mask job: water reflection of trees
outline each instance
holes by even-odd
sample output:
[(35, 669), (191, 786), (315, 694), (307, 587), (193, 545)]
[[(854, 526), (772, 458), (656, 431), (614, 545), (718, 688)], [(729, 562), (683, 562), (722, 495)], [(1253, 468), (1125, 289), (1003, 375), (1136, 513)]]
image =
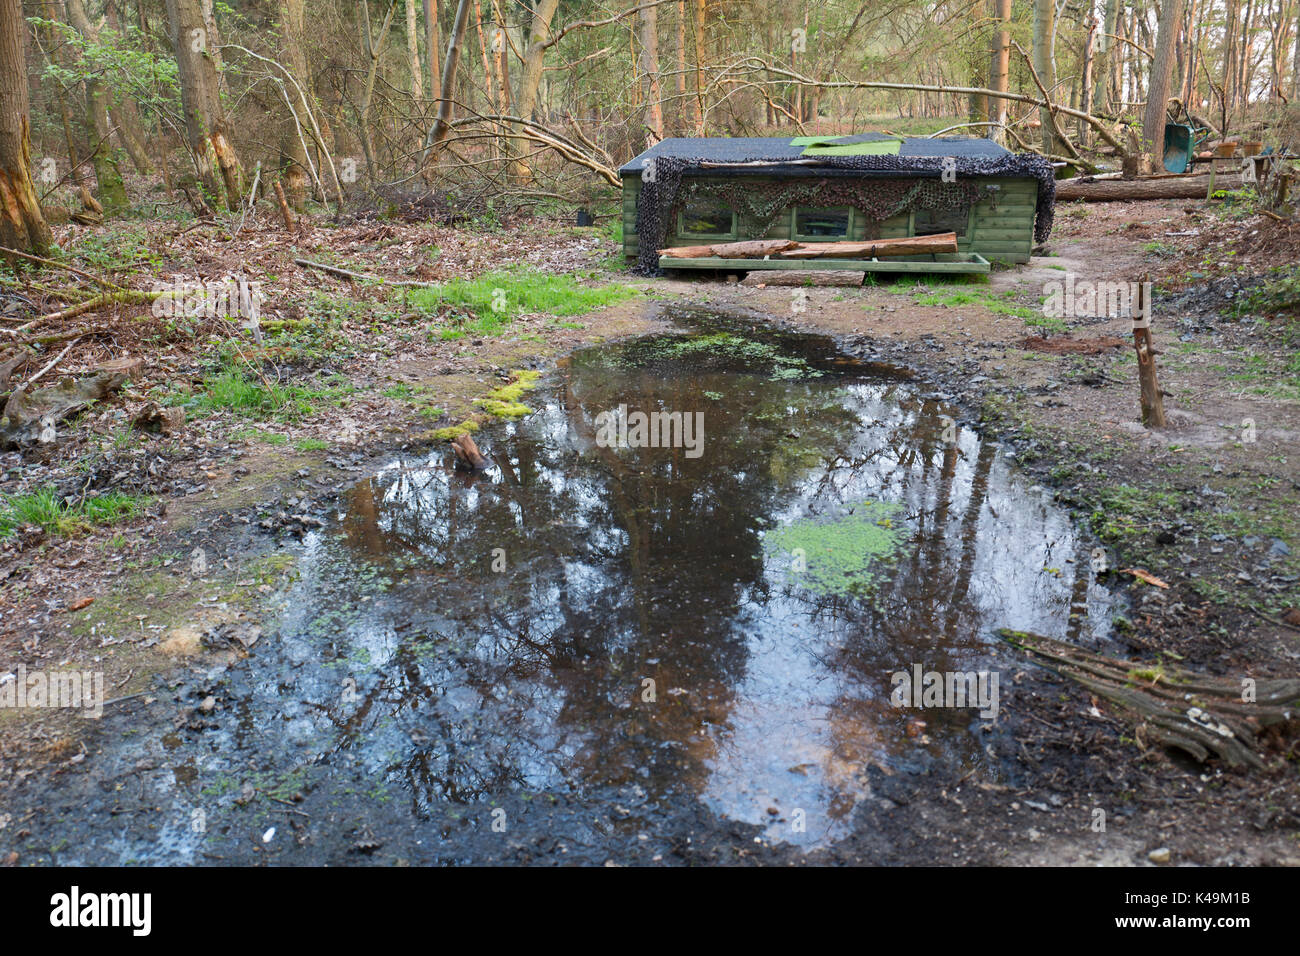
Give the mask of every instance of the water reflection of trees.
[[(674, 786), (703, 787), (748, 664), (750, 631), (796, 612), (807, 623), (793, 639), (826, 664), (838, 688), (829, 730), (842, 754), (864, 760), (864, 734), (879, 757), (901, 737), (901, 714), (882, 706), (890, 672), (915, 661), (936, 669), (974, 668), (997, 608), (1047, 606), (1049, 617), (1070, 604), (1073, 581), (1030, 574), (1037, 552), (1016, 535), (1070, 534), (1067, 525), (1025, 512), (992, 449), (964, 430), (957, 444), (943, 442), (944, 407), (899, 383), (867, 384), (832, 377), (792, 382), (736, 373), (726, 360), (634, 367), (579, 357), (566, 367), (553, 401), (492, 448), (497, 470), (479, 479), (458, 475), (443, 461), (406, 463), (358, 487), (344, 528), (353, 550), (368, 557), (404, 553), (448, 571), (432, 583), (413, 572), (402, 579), (391, 603), (436, 605), (442, 624), (402, 642), (372, 694), (377, 710), (418, 731), (396, 763), (420, 804), (440, 798), (472, 800), (510, 786), (642, 783), (654, 792)], [(898, 501), (904, 506), (912, 546), (876, 592), (864, 598), (816, 597), (772, 568), (761, 543), (764, 525), (802, 515), (836, 515), (869, 497)], [(595, 446), (594, 418), (624, 402), (634, 409), (705, 413), (705, 454), (691, 460), (682, 449), (614, 449)], [(421, 653), (438, 640), (460, 642), (462, 654)], [(641, 680), (656, 679), (658, 703), (640, 702)], [(507, 555), (504, 573), (490, 568), (496, 547)]]

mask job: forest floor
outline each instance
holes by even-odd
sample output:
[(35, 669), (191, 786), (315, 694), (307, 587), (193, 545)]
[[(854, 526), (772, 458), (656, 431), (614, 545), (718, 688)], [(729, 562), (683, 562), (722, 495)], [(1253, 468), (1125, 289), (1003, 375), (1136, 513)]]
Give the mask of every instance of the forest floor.
[[(163, 711), (168, 726), (210, 704), (159, 691), (175, 674), (236, 665), (271, 627), (266, 604), (293, 572), (293, 543), (331, 521), (338, 495), (400, 453), (437, 448), (439, 430), (478, 415), (485, 436), (496, 426), (476, 403), (519, 369), (544, 369), (578, 346), (665, 329), (659, 301), (700, 303), (834, 336), (848, 351), (912, 369), (997, 441), (1106, 548), (1115, 568), (1140, 568), (1168, 583), (1167, 589), (1123, 579), (1133, 607), (1121, 636), (1135, 657), (1217, 675), (1300, 675), (1300, 615), (1300, 319), (1273, 314), (1261, 296), (1300, 247), (1300, 229), (1218, 204), (1174, 201), (1059, 207), (1049, 248), (1027, 266), (994, 271), (987, 283), (887, 280), (861, 287), (857, 274), (752, 273), (743, 281), (630, 277), (612, 235), (539, 220), (494, 227), (368, 222), (311, 224), (293, 242), (268, 222), (235, 234), (217, 225), (126, 223), (59, 236), (80, 267), (139, 288), (183, 278), (214, 281), (241, 274), (263, 282), (262, 346), (240, 338), (227, 320), (154, 317), (146, 305), (87, 315), (36, 331), (87, 330), (60, 361), (50, 380), (125, 355), (144, 356), (144, 369), (124, 391), (60, 428), (55, 444), (0, 454), (0, 669), (93, 669), (104, 673), (109, 708)], [(809, 857), (821, 862), (1145, 864), (1162, 847), (1174, 863), (1300, 865), (1300, 801), (1295, 724), (1269, 741), (1270, 770), (1249, 773), (1202, 765), (1134, 742), (1132, 727), (1081, 688), (1038, 668), (1023, 670), (1035, 706), (1006, 716), (1024, 765), (1016, 786), (976, 778), (877, 781), (876, 809), (850, 837)], [(101, 724), (54, 712), (0, 710), (0, 860), (18, 864), (59, 859), (44, 843), (42, 797), (76, 777), (93, 779), (107, 740)], [(1152, 432), (1137, 423), (1138, 393), (1128, 319), (1047, 319), (1040, 308), (1047, 287), (1068, 277), (1131, 281), (1144, 275), (1156, 282), (1156, 346), (1170, 427)], [(797, 849), (756, 839), (753, 830), (683, 808), (647, 843), (675, 861), (799, 863)], [(483, 280), (445, 296), (338, 278), (293, 264), (300, 257), (398, 281)], [(467, 838), (458, 857), (483, 861), (560, 860), (560, 853)], [(187, 409), (184, 425), (161, 435), (131, 424), (146, 402)], [(0, 286), (0, 328), (31, 319), (29, 307)], [(114, 521), (77, 504), (109, 491), (119, 496)], [(651, 860), (602, 847), (591, 851), (590, 862)], [(1093, 830), (1095, 808), (1109, 808), (1106, 833)], [(36, 364), (61, 353), (64, 342), (48, 345)], [(1065, 332), (1083, 351), (1063, 350)], [(103, 780), (104, 792), (131, 785)]]

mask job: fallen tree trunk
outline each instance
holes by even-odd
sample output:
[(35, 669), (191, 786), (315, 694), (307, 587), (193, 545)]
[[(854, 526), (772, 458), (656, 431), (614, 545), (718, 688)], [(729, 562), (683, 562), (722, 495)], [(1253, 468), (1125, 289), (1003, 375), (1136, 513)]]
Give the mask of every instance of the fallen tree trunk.
[(852, 241), (798, 244), (797, 248), (782, 253), (780, 257), (794, 259), (837, 258), (878, 258), (911, 255), (956, 253), (958, 249), (956, 234), (951, 232), (937, 235), (865, 241)]
[(763, 258), (769, 256), (787, 259), (850, 258), (866, 258), (941, 253), (957, 253), (956, 233), (949, 232), (937, 235), (861, 241), (820, 242), (801, 242), (780, 239), (756, 240), (706, 245), (667, 248), (658, 250), (660, 256), (670, 258)]
[[(1089, 178), (1061, 181), (1056, 184), (1056, 202), (1081, 201), (1088, 202), (1204, 198), (1209, 190), (1212, 176), (1207, 174), (1186, 176), (1161, 176), (1128, 180), (1096, 180)], [(1239, 176), (1219, 176), (1215, 181), (1216, 188), (1235, 189), (1242, 184)]]
[(107, 292), (61, 310), (43, 315), (17, 328), (14, 332), (22, 332), (46, 321), (60, 321), (75, 317), (111, 305), (120, 305), (150, 303), (160, 298), (171, 298), (178, 294), (176, 290), (149, 291), (125, 289), (120, 289), (114, 292)]
[(724, 258), (759, 258), (793, 249), (799, 246), (797, 242), (790, 240), (771, 239), (773, 240), (756, 240), (716, 244), (667, 248), (658, 250), (660, 256), (675, 258), (705, 258), (714, 256)]
[(55, 440), (55, 426), (57, 422), (94, 403), (100, 401), (127, 381), (131, 374), (130, 370), (115, 367), (102, 370), (90, 376), (78, 379), (69, 376), (58, 385), (29, 392), (25, 387), (15, 390), (6, 403), (0, 419), (0, 447), (18, 447), (32, 442), (47, 444)]

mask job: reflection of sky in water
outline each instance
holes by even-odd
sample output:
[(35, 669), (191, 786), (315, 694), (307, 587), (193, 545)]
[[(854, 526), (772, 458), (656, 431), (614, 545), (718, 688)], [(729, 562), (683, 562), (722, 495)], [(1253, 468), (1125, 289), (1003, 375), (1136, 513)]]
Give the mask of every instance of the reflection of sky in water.
[[(851, 449), (855, 458), (871, 458), (874, 468), (847, 468), (801, 480), (798, 497), (776, 516), (779, 525), (807, 516), (810, 507), (824, 515), (871, 498), (902, 503), (909, 528), (926, 544), (903, 561), (879, 598), (883, 612), (871, 630), (852, 614), (811, 613), (806, 591), (787, 586), (789, 554), (771, 553), (765, 575), (788, 599), (767, 601), (754, 621), (743, 617), (737, 624), (748, 636), (749, 657), (705, 794), (716, 809), (752, 822), (772, 821), (769, 835), (812, 845), (846, 832), (850, 807), (868, 791), (862, 767), (871, 761), (886, 767), (901, 743), (893, 728), (882, 731), (880, 713), (888, 708), (889, 674), (920, 662), (926, 669), (977, 670), (991, 666), (979, 647), (997, 626), (1062, 635), (1068, 632), (1074, 572), (1088, 573), (1087, 554), (1065, 516), (1051, 507), (1046, 494), (1013, 478), (1005, 462), (985, 450), (982, 463), (978, 438), (968, 429), (958, 429), (957, 453), (947, 474), (937, 481), (918, 481), (909, 448), (889, 445), (891, 431), (915, 426), (915, 416), (881, 399), (879, 386), (855, 386), (845, 390), (862, 426)], [(1105, 633), (1109, 598), (1104, 589), (1087, 584), (1088, 633)], [(806, 834), (790, 831), (793, 810), (804, 810)], [(956, 729), (976, 719), (965, 712)], [(911, 711), (929, 721), (934, 715)]]
[[(941, 443), (944, 409), (897, 381), (836, 376), (789, 382), (743, 371), (718, 359), (630, 367), (606, 360), (613, 349), (576, 355), (528, 419), (495, 429), (484, 443), (497, 466), (477, 478), (453, 472), (445, 455), (394, 463), (354, 489), (343, 514), (341, 537), (310, 538), (275, 639), (259, 644), (256, 676), (233, 742), (261, 753), (292, 752), (325, 775), (357, 770), (408, 795), (412, 813), (489, 800), (508, 790), (542, 791), (627, 804), (700, 799), (721, 815), (768, 826), (771, 836), (810, 845), (838, 838), (867, 790), (868, 767), (900, 773), (925, 761), (987, 765), (973, 711), (920, 713), (930, 740), (908, 737), (906, 722), (919, 714), (889, 706), (889, 674), (918, 662), (938, 671), (987, 668), (991, 629), (1003, 626), (1087, 639), (1105, 634), (1108, 596), (1088, 580), (1088, 551), (1042, 493), (1029, 491), (971, 431), (960, 430), (955, 448)], [(817, 596), (788, 575), (786, 556), (764, 551), (763, 531), (799, 519), (831, 520), (862, 500), (897, 502), (907, 547), (864, 600)], [(680, 449), (605, 449), (595, 446), (594, 416), (619, 405), (706, 412), (704, 455), (687, 460)], [(790, 831), (795, 808), (806, 813), (806, 833)], [(641, 700), (646, 678), (655, 680), (657, 701)], [(505, 570), (491, 567), (498, 547), (504, 551)], [(1072, 624), (1071, 603), (1085, 605)]]

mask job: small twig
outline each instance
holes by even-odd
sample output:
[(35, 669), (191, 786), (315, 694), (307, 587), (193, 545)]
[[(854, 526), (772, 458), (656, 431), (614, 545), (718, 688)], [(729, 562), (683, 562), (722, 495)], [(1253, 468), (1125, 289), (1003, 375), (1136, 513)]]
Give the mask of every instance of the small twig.
[(5, 343), (9, 346), (21, 346), (37, 344), (48, 345), (78, 337), (106, 333), (108, 330), (100, 328), (86, 329), (57, 334), (33, 336), (25, 339), (17, 340)]
[(236, 230), (236, 234), (242, 232), (248, 212), (254, 208), (257, 200), (257, 191), (260, 183), (261, 163), (259, 160), (256, 166), (254, 179), (249, 193), (249, 197), (241, 216), (238, 230)]
[(294, 259), (295, 265), (305, 268), (315, 269), (344, 278), (374, 282), (387, 285), (408, 287), (427, 288), (437, 288), (439, 284), (413, 281), (408, 281), (389, 279), (383, 277), (356, 272), (303, 259)]
[(96, 283), (105, 288), (116, 291), (121, 291), (122, 287), (69, 265), (30, 254), (11, 248), (0, 246), (0, 253), (14, 255), (26, 260), (67, 271)]
[(1300, 632), (1300, 628), (1285, 621), (1280, 619), (1276, 619), (1267, 615), (1255, 608), (1242, 605), (1235, 605), (1240, 609), (1249, 611), (1269, 623), (1281, 627), (1286, 628)]
[(311, 819), (310, 815), (303, 811), (296, 808), (291, 801), (273, 795), (268, 793), (263, 794), (272, 800), (286, 805), (290, 808), (287, 812), (295, 813), (309, 820)]
[(63, 351), (27, 381), (26, 386), (27, 388), (37, 381), (60, 362), (72, 349), (81, 340), (82, 336), (78, 336), (65, 347)]
[(104, 702), (103, 707), (108, 706), (148, 695), (151, 691), (147, 690), (115, 698)]

